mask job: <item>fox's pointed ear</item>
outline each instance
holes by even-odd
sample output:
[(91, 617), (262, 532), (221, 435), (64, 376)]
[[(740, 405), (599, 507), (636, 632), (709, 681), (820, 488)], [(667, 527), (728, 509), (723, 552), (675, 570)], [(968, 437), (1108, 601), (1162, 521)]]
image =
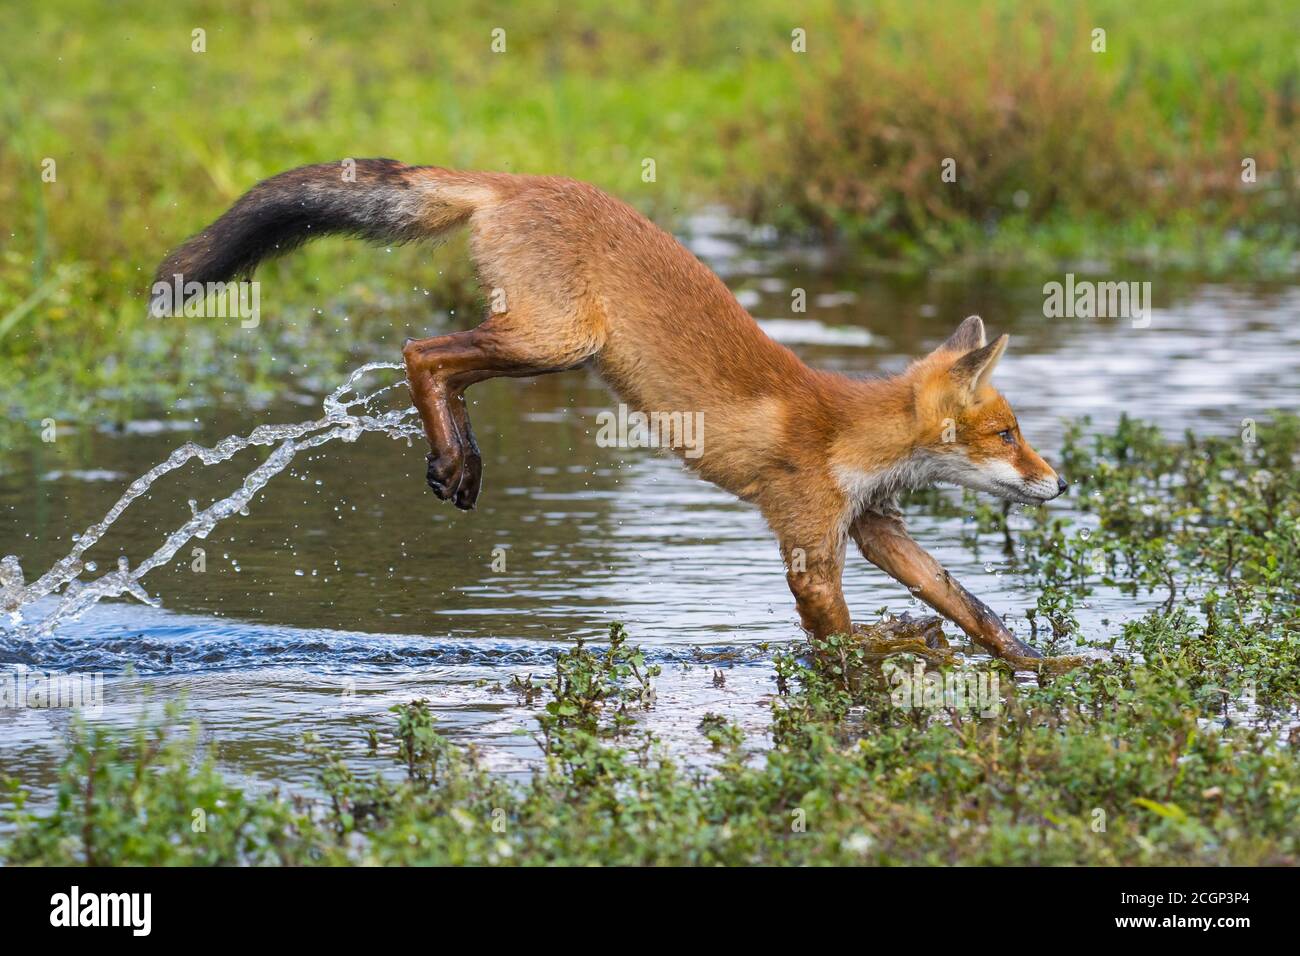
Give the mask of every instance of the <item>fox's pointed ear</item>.
[(968, 353), (963, 356), (952, 366), (950, 374), (966, 399), (972, 399), (981, 387), (986, 384), (1009, 342), (1009, 335), (1003, 334), (993, 342)]
[(964, 320), (939, 349), (964, 353), (986, 346), (985, 328), (981, 318), (977, 315), (972, 315)]

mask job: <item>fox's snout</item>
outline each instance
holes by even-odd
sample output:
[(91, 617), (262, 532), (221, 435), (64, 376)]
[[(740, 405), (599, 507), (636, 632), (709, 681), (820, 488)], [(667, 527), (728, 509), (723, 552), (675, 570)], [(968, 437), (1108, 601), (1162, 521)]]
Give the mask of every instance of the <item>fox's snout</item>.
[(1061, 496), (1068, 487), (1067, 482), (1026, 442), (1017, 425), (1015, 432), (1015, 441), (1013, 445), (1004, 449), (1009, 454), (1008, 458), (1000, 459), (994, 458), (985, 462), (982, 469), (995, 483), (994, 493), (1006, 498), (1028, 504), (1041, 504)]
[[(1008, 490), (1022, 490), (1026, 498), (1033, 499), (1032, 503), (1041, 503), (1052, 500), (1062, 495), (1068, 489), (1068, 483), (1048, 466), (1047, 473), (1031, 479), (1022, 477), (1020, 489), (1013, 488)], [(1015, 495), (1002, 495), (1007, 498)]]
[(1049, 481), (1054, 481), (1055, 489), (1042, 500), (1049, 501), (1062, 496), (1068, 488), (1068, 484), (1059, 474), (1055, 474), (1053, 479), (1049, 479)]

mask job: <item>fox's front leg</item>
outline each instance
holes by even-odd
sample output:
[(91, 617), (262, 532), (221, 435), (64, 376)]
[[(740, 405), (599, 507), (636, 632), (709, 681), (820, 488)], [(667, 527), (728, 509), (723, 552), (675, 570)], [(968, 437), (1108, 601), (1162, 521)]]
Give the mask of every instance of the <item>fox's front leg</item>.
[(978, 644), (998, 656), (1016, 663), (1017, 659), (1042, 657), (1040, 653), (1017, 639), (994, 612), (953, 579), (943, 567), (911, 538), (899, 516), (866, 511), (853, 524), (849, 531), (867, 559), (903, 584), (934, 609), (958, 625)]
[(850, 614), (842, 592), (842, 579), (844, 547), (807, 549), (783, 541), (782, 550), (786, 565), (788, 585), (795, 598), (802, 626), (816, 638), (825, 638), (836, 634), (847, 635), (851, 630)]

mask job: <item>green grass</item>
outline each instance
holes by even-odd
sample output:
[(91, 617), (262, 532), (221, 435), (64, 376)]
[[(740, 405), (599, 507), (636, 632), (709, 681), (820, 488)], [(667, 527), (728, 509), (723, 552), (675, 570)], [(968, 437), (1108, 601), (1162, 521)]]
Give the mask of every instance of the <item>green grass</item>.
[[(424, 701), (397, 707), (394, 724), (371, 731), (369, 747), (393, 761), (394, 773), (362, 776), (312, 738), (303, 744), (318, 759), (321, 798), (249, 794), (224, 782), (191, 733), (175, 731), (179, 710), (142, 723), (134, 737), (81, 727), (72, 737), (53, 809), (31, 812), (19, 787), (0, 861), (13, 864), (896, 864), (1293, 865), (1300, 861), (1300, 589), (1300, 418), (1288, 414), (1238, 439), (1166, 440), (1152, 427), (1126, 420), (1109, 436), (1072, 432), (1063, 455), (1097, 528), (1086, 535), (1066, 519), (1047, 517), (1018, 537), (1020, 570), (1040, 591), (1038, 645), (1056, 654), (1080, 641), (1071, 610), (1100, 584), (1173, 595), (1169, 604), (1115, 631), (1105, 658), (1037, 684), (1018, 684), (998, 663), (977, 659), (929, 673), (979, 675), (998, 680), (997, 706), (976, 709), (900, 695), (900, 679), (873, 663), (860, 641), (837, 638), (776, 653), (771, 751), (760, 757), (742, 729), (710, 714), (699, 725), (718, 757), (706, 772), (681, 766), (642, 724), (656, 674), (616, 624), (604, 649), (580, 645), (558, 657), (551, 679), (502, 688), (533, 706), (545, 764), (526, 784), (512, 783), (481, 768), (478, 755), (441, 736)], [(892, 660), (911, 674), (914, 661), (905, 654)]]
[[(276, 392), (287, 372), (325, 375), (440, 321), (431, 311), (470, 308), (476, 297), (459, 248), (374, 250), (328, 241), (268, 267), (265, 304), (278, 318), (252, 336), (234, 325), (145, 319), (143, 294), (157, 261), (259, 179), (300, 163), (361, 156), (573, 176), (599, 184), (665, 222), (715, 201), (792, 229), (831, 228), (872, 254), (910, 265), (1131, 260), (1231, 277), (1295, 274), (1299, 12), (1287, 0), (1048, 3), (883, 0), (869, 5), (678, 2), (630, 6), (582, 1), (513, 10), (477, 3), (377, 6), (334, 0), (297, 4), (58, 1), (0, 6), (0, 391), (10, 428), (52, 417), (110, 417), (187, 392), (225, 397)], [(610, 652), (579, 648), (560, 661), (550, 686), (514, 691), (544, 701), (538, 729), (548, 763), (527, 786), (507, 784), (437, 733), (426, 708), (413, 702), (371, 744), (400, 764), (400, 779), (360, 777), (314, 742), (325, 800), (247, 794), (228, 784), (173, 721), (146, 722), (134, 738), (83, 728), (71, 743), (56, 807), (36, 815), (19, 804), (0, 858), (11, 863), (758, 863), (1296, 863), (1300, 776), (1294, 732), (1300, 672), (1298, 422), (1283, 417), (1254, 444), (1189, 439), (1172, 445), (1132, 421), (1090, 447), (1075, 434), (1063, 460), (1101, 526), (1087, 539), (1059, 518), (1021, 534), (1023, 573), (1040, 588), (1037, 642), (1064, 653), (1080, 640), (1072, 610), (1100, 583), (1169, 596), (1167, 606), (1114, 634), (1110, 658), (1038, 686), (1001, 685), (1007, 696), (995, 718), (898, 707), (850, 644), (821, 648), (840, 668), (801, 665), (798, 648), (776, 658), (775, 748), (755, 762), (740, 730), (711, 718), (700, 729), (718, 748), (718, 767), (703, 776), (678, 765), (636, 721), (653, 675), (616, 630)], [(1240, 160), (1255, 157), (1261, 182), (1242, 189)], [(959, 183), (940, 182), (938, 160), (958, 159)], [(1108, 29), (1106, 54), (1087, 49), (1093, 27)], [(807, 29), (808, 53), (791, 52), (793, 28)], [(207, 52), (191, 52), (193, 29), (206, 29)], [(489, 49), (495, 27), (506, 29), (506, 53)], [(1224, 719), (1250, 698), (1254, 720)], [(44, 158), (57, 162), (57, 181), (41, 181)], [(656, 182), (642, 181), (643, 159), (656, 160)]]
[[(1018, 246), (1032, 250), (1041, 234), (1067, 256), (1106, 248), (1105, 258), (1157, 259), (1213, 267), (1224, 257), (1196, 253), (1222, 250), (1221, 232), (1277, 226), (1257, 236), (1287, 246), (1283, 267), (1294, 273), (1297, 127), (1300, 122), (1300, 78), (1293, 54), (1273, 34), (1283, 24), (1300, 25), (1293, 6), (1267, 3), (1248, 9), (1229, 3), (1119, 5), (985, 2), (976, 4), (882, 4), (845, 23), (834, 44), (836, 55), (816, 60), (804, 85), (800, 108), (777, 135), (786, 148), (768, 151), (797, 175), (774, 168), (770, 196), (786, 201), (799, 217), (838, 226), (883, 250), (991, 258), (994, 262)], [(980, 249), (1009, 226), (1011, 250)], [(1255, 162), (1256, 182), (1242, 182), (1242, 162), (1249, 157)], [(1234, 272), (1251, 272), (1249, 257), (1230, 256)], [(953, 181), (943, 182), (939, 174), (942, 162), (952, 160)]]
[[(460, 166), (572, 175), (601, 185), (665, 222), (713, 201), (795, 229), (832, 227), (876, 255), (911, 264), (1139, 259), (1222, 275), (1294, 274), (1296, 257), (1297, 11), (1285, 0), (1254, 3), (1104, 0), (1088, 4), (886, 0), (863, 8), (822, 0), (791, 10), (782, 2), (609, 4), (589, 0), (508, 10), (482, 2), (377, 6), (334, 0), (295, 4), (57, 1), (0, 8), (0, 210), (0, 386), (9, 420), (118, 414), (142, 401), (172, 401), (180, 392), (274, 391), (286, 367), (329, 370), (396, 338), (392, 316), (427, 329), (430, 308), (472, 308), (476, 298), (459, 249), (374, 251), (331, 241), (305, 250), (267, 273), (278, 327), (252, 335), (207, 323), (146, 320), (142, 296), (157, 261), (257, 180), (301, 163), (374, 155)], [(1239, 163), (1248, 154), (1258, 161), (1260, 184), (1241, 189)], [(961, 163), (959, 184), (941, 183), (937, 162), (950, 154)], [(1087, 49), (1094, 24), (1109, 30), (1106, 54)], [(794, 28), (807, 30), (807, 53), (791, 51)], [(195, 28), (206, 30), (206, 53), (190, 50)], [(490, 50), (495, 28), (505, 29), (506, 52)], [(57, 181), (40, 178), (46, 157), (57, 163)], [(641, 178), (646, 158), (656, 160), (656, 182)]]

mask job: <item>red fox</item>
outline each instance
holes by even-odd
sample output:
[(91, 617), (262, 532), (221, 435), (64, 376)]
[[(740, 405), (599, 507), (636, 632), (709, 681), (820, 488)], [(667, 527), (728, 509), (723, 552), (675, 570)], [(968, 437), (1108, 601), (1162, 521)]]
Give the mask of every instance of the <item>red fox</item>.
[(1021, 503), (1040, 504), (1061, 495), (1067, 485), (1028, 444), (1007, 401), (989, 383), (1008, 336), (987, 343), (982, 320), (968, 317), (942, 345), (895, 377), (864, 381), (813, 369), (764, 333), (719, 278), (676, 241), (629, 206), (588, 184), (564, 178), (461, 171), (374, 159), (307, 166), (282, 173), (253, 187), (214, 223), (173, 252), (158, 269), (159, 282), (220, 282), (251, 274), (259, 261), (327, 233), (342, 233), (384, 243), (434, 237), (468, 223), (473, 261), (496, 306), (477, 328), (404, 343), (403, 355), (412, 397), (428, 439), (427, 482), (437, 497), (472, 510), (480, 492), (483, 468), (464, 399), (466, 387), (499, 376), (533, 376), (591, 365), (632, 409), (703, 415), (703, 447), (683, 461), (701, 477), (758, 506), (777, 539), (802, 625), (816, 637), (849, 633), (852, 625), (840, 582), (848, 543), (995, 654), (1028, 668), (1040, 654), (1014, 637), (998, 616), (951, 578), (906, 532), (894, 499), (899, 492), (944, 480)]

